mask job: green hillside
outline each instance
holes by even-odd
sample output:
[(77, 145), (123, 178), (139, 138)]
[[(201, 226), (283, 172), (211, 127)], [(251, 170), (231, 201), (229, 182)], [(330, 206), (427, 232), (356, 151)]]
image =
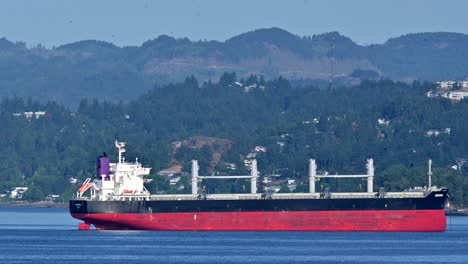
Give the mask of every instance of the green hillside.
[[(53, 102), (45, 103), (12, 97), (3, 99), (0, 104), (0, 189), (5, 190), (24, 184), (32, 188), (26, 198), (31, 200), (42, 199), (46, 194), (54, 193), (69, 196), (78, 188), (69, 183), (69, 177), (85, 178), (94, 176), (97, 156), (106, 151), (115, 161), (114, 139), (128, 142), (127, 160), (138, 158), (143, 164), (153, 167), (152, 177), (156, 179), (149, 188), (154, 191), (171, 191), (167, 182), (155, 173), (171, 164), (171, 142), (185, 140), (196, 135), (226, 139), (233, 143), (223, 154), (215, 170), (224, 171), (223, 162), (236, 163), (240, 171), (231, 173), (244, 173), (243, 158), (256, 146), (265, 146), (267, 151), (258, 155), (259, 170), (264, 174), (279, 173), (283, 176), (298, 180), (298, 191), (307, 189), (307, 159), (316, 158), (320, 169), (330, 172), (354, 173), (363, 171), (366, 158), (374, 157), (376, 165), (376, 188), (382, 186), (388, 191), (402, 190), (411, 186), (424, 186), (426, 182), (426, 165), (429, 158), (433, 159), (435, 168), (434, 184), (449, 186), (454, 204), (468, 204), (468, 171), (465, 165), (459, 171), (451, 168), (458, 158), (468, 158), (468, 140), (466, 136), (468, 129), (468, 102), (452, 103), (447, 100), (426, 98), (425, 94), (433, 85), (415, 82), (411, 85), (392, 81), (364, 82), (357, 86), (343, 87), (330, 91), (313, 87), (293, 86), (283, 77), (268, 82), (259, 77), (237, 78), (235, 74), (224, 74), (218, 83), (197, 81), (193, 76), (183, 82), (155, 87), (143, 95), (127, 103), (100, 102), (96, 100), (81, 100), (76, 111)], [(183, 147), (175, 157), (186, 169), (191, 158), (200, 159), (202, 173), (206, 173), (214, 149), (208, 148), (191, 149)], [(361, 183), (354, 179), (340, 184), (331, 180), (321, 182), (321, 186), (329, 187), (334, 191), (357, 191)], [(207, 191), (214, 192), (230, 190), (241, 191), (242, 182), (214, 183), (207, 182)], [(23, 114), (30, 111), (46, 111), (45, 115), (28, 119)], [(440, 135), (427, 135), (429, 130), (438, 130)]]

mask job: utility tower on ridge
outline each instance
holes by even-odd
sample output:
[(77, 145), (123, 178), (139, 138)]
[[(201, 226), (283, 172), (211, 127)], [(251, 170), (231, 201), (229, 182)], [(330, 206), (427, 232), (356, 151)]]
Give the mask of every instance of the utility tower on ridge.
[(334, 90), (334, 70), (335, 58), (334, 53), (335, 43), (335, 39), (336, 38), (332, 37), (330, 47), (329, 53), (330, 67), (329, 87), (329, 91)]

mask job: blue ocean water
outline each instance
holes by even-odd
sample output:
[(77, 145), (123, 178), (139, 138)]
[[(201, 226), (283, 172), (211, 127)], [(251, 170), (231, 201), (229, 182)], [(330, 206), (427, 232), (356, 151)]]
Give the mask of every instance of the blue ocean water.
[(77, 231), (78, 222), (70, 217), (66, 209), (46, 208), (0, 208), (0, 263), (116, 263), (260, 263), (373, 263), (468, 263), (468, 217), (448, 217), (448, 231), (443, 233), (328, 233), (284, 232), (167, 232), (141, 231)]

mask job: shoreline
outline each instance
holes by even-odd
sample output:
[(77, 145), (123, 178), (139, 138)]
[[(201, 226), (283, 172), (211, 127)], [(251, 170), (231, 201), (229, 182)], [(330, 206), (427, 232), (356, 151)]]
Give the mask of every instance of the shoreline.
[(468, 216), (468, 208), (463, 208), (461, 209), (457, 209), (445, 210), (446, 217), (447, 216)]
[(23, 207), (42, 208), (68, 208), (68, 203), (59, 203), (47, 201), (32, 202), (18, 201), (12, 201), (10, 202), (0, 202), (0, 207)]

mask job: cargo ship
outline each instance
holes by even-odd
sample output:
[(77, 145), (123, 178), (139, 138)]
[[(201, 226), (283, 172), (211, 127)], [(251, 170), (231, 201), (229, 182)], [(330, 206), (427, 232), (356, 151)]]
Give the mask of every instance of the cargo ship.
[[(402, 192), (385, 192), (381, 187), (378, 192), (373, 192), (374, 166), (372, 158), (367, 160), (367, 173), (360, 175), (317, 175), (317, 166), (314, 159), (309, 160), (309, 193), (257, 193), (257, 180), (259, 176), (256, 159), (251, 162), (250, 175), (200, 176), (197, 160), (192, 160), (191, 177), (191, 194), (168, 194), (152, 195), (144, 186), (146, 176), (150, 174), (151, 168), (143, 167), (136, 158), (135, 162), (127, 162), (123, 156), (125, 149), (125, 142), (116, 142), (118, 153), (118, 161), (112, 164), (107, 156), (100, 156), (98, 160), (98, 176), (94, 179), (87, 179), (79, 189), (74, 199), (68, 203), (71, 216), (82, 221), (79, 225), (79, 230), (88, 230), (93, 227), (99, 230), (150, 230), (193, 231), (347, 231), (442, 232), (446, 230), (445, 204), (448, 197), (448, 189), (431, 186), (431, 161), (429, 161), (429, 187), (417, 188)], [(252, 193), (234, 194), (207, 194), (199, 190), (199, 181), (205, 179), (240, 179), (250, 179)], [(367, 178), (367, 192), (340, 193), (327, 191), (316, 192), (315, 185), (320, 178)]]

